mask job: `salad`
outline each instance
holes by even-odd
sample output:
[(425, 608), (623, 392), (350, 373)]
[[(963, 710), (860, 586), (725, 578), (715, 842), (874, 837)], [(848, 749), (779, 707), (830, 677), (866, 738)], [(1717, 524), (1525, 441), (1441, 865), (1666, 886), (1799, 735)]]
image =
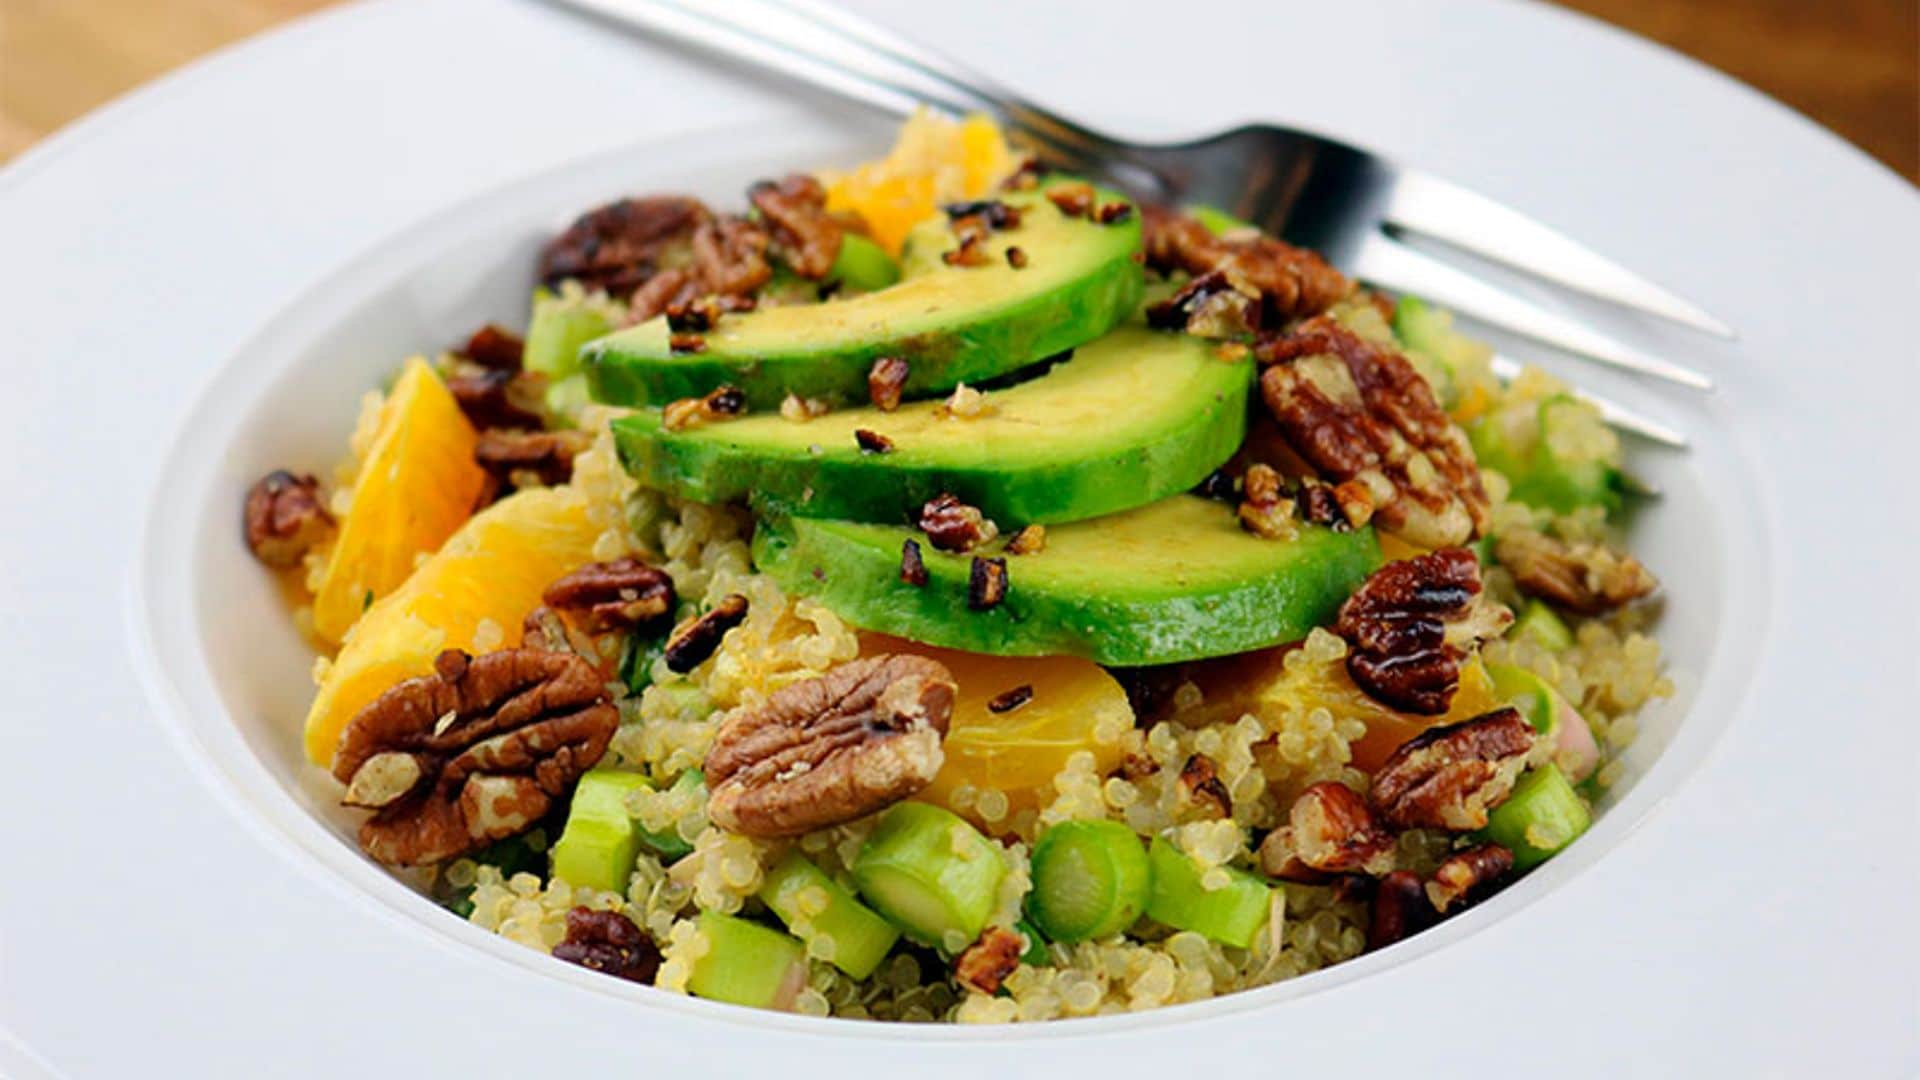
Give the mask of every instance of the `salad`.
[(1620, 546), (1621, 446), (1593, 409), (1537, 369), (1504, 384), (1443, 310), (1366, 290), (1326, 262), (1211, 208), (1150, 206), (1022, 159), (989, 120), (915, 117), (886, 156), (847, 170), (756, 183), (734, 210), (676, 194), (628, 198), (587, 211), (545, 246), (524, 331), (488, 325), (438, 357), (412, 357), (366, 398), (343, 460), (326, 478), (279, 469), (248, 491), (242, 518), (252, 551), (283, 580), (317, 656), (303, 745), (353, 818), (360, 847), (459, 918), (606, 976), (746, 1006), (890, 1021), (1024, 1021), (1140, 1010), (1263, 986), (1385, 947), (1459, 913), (1576, 843), (1617, 775), (1641, 705), (1670, 691), (1653, 637), (1655, 577)]

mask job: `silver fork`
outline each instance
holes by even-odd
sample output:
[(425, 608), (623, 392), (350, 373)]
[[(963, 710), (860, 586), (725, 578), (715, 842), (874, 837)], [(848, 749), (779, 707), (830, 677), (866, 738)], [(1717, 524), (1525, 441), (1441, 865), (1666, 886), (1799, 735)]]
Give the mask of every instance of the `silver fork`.
[[(951, 116), (980, 111), (999, 118), (1049, 165), (1091, 177), (1148, 200), (1177, 204), (1207, 203), (1321, 254), (1352, 275), (1380, 288), (1416, 295), (1510, 332), (1606, 364), (1706, 391), (1712, 383), (1704, 374), (1644, 352), (1466, 273), (1396, 239), (1401, 231), (1430, 237), (1594, 297), (1720, 336), (1733, 337), (1731, 329), (1702, 310), (1548, 227), (1462, 187), (1337, 141), (1295, 129), (1251, 124), (1189, 142), (1153, 145), (1121, 141), (1056, 115), (948, 58), (823, 0), (557, 0), (573, 8), (791, 76), (900, 116), (922, 105)], [(1684, 434), (1614, 403), (1585, 394), (1614, 425), (1669, 445), (1685, 446)], [(1520, 365), (1496, 356), (1495, 373), (1511, 379)]]

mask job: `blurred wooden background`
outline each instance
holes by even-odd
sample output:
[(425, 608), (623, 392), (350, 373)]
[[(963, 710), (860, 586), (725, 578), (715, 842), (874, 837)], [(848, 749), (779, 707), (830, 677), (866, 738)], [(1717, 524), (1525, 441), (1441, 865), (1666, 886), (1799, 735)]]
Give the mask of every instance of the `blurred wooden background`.
[[(1756, 86), (1838, 132), (1910, 179), (1920, 184), (1920, 0), (1563, 0), (1570, 6), (1675, 47)], [(337, 0), (0, 0), (0, 162), (92, 108), (207, 51)]]

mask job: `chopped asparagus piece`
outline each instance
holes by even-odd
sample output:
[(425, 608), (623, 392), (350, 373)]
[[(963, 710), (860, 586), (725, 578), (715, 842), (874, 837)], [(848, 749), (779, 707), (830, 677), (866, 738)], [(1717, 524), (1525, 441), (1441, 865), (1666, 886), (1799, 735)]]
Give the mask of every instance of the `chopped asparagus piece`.
[(766, 876), (759, 896), (792, 933), (808, 944), (810, 952), (856, 979), (865, 979), (879, 966), (899, 937), (898, 929), (855, 899), (853, 895), (798, 852), (792, 852)]
[(627, 812), (625, 799), (633, 790), (649, 786), (643, 774), (607, 769), (595, 769), (582, 776), (575, 790), (562, 836), (552, 849), (552, 873), (575, 886), (624, 893), (634, 866), (640, 841), (639, 828)]
[(1192, 931), (1214, 940), (1240, 948), (1248, 947), (1268, 918), (1275, 888), (1257, 876), (1235, 868), (1224, 868), (1227, 881), (1211, 891), (1203, 885), (1200, 866), (1162, 837), (1153, 839), (1149, 851), (1152, 879), (1151, 897), (1145, 912), (1150, 918), (1172, 928)]
[(1151, 892), (1152, 871), (1146, 850), (1133, 830), (1117, 821), (1073, 821), (1055, 825), (1043, 832), (1032, 852), (1033, 889), (1027, 901), (1030, 918), (1049, 940), (1070, 943), (1117, 934), (1132, 925), (1144, 911)]
[(917, 941), (956, 952), (978, 938), (995, 908), (998, 887), (1007, 867), (996, 846), (964, 820), (946, 810), (926, 803), (904, 802), (890, 809), (867, 839), (851, 870), (861, 895), (884, 916)]

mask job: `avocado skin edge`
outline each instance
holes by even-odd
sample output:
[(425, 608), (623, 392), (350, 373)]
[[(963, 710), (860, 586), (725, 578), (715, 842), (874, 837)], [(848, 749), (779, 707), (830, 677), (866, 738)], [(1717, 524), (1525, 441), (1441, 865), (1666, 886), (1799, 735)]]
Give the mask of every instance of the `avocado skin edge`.
[[(967, 556), (951, 557), (922, 547), (930, 580), (921, 588), (899, 581), (900, 542), (920, 535), (902, 527), (887, 545), (849, 539), (802, 519), (770, 519), (759, 524), (753, 540), (754, 563), (790, 593), (811, 597), (856, 626), (939, 646), (995, 655), (1074, 655), (1110, 666), (1142, 666), (1228, 655), (1300, 640), (1316, 626), (1329, 624), (1342, 601), (1383, 561), (1371, 528), (1343, 534), (1306, 526), (1295, 541), (1277, 541), (1274, 562), (1233, 582), (1181, 591), (1179, 587), (1143, 579), (1139, 568), (1123, 560), (1115, 562), (1113, 588), (1086, 592), (1022, 586), (1022, 564), (1036, 556), (1007, 557), (1010, 585), (1005, 600), (987, 612), (970, 610), (967, 603)], [(1205, 535), (1168, 538), (1181, 546), (1206, 544)], [(974, 554), (992, 557), (1000, 552), (984, 549)]]

